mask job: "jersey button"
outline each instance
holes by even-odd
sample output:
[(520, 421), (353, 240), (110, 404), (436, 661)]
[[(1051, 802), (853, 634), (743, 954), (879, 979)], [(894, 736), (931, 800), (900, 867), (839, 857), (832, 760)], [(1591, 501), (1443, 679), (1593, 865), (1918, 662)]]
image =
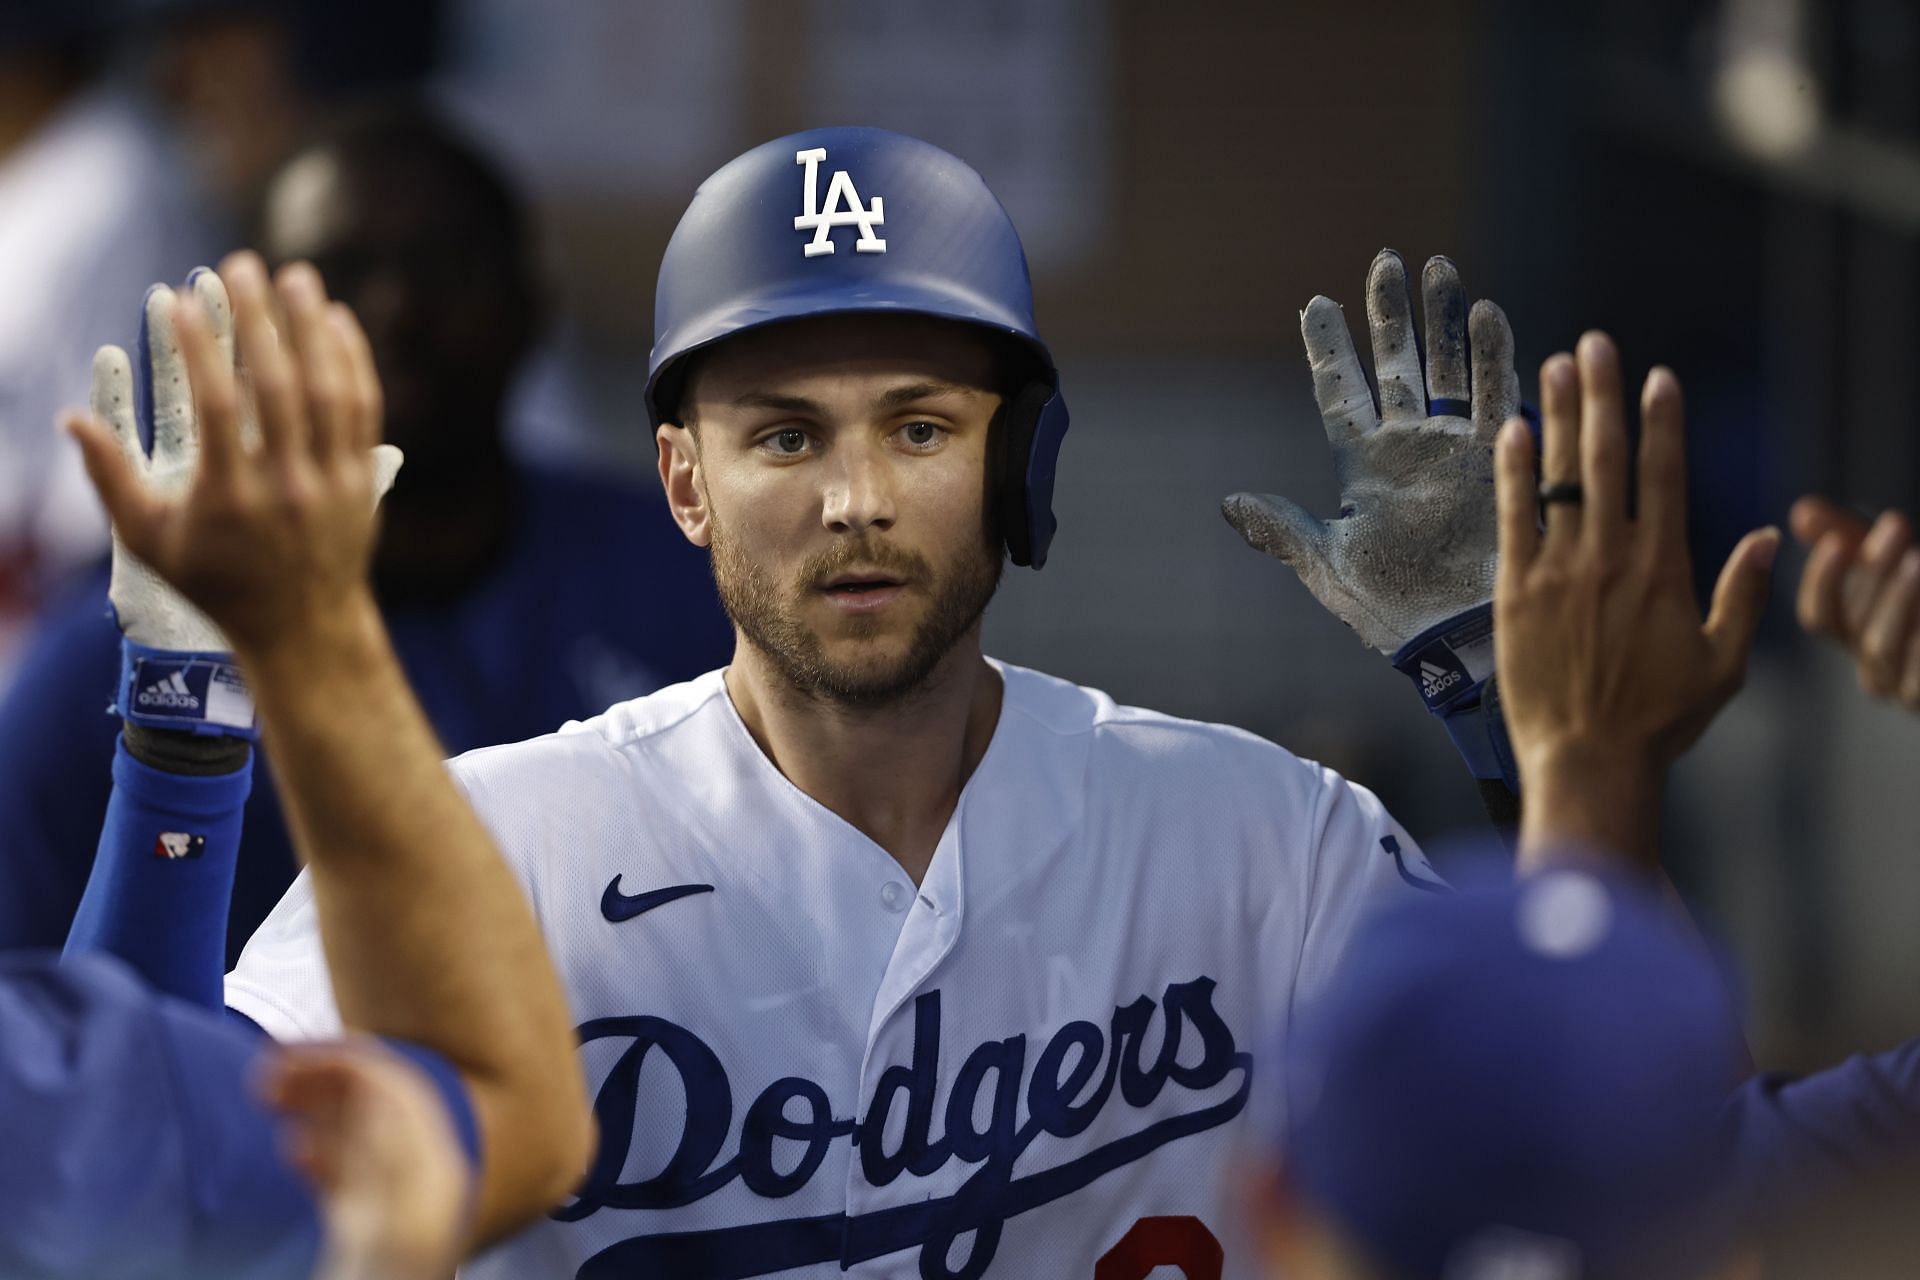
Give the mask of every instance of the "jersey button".
[(897, 882), (890, 881), (884, 883), (880, 891), (881, 902), (888, 911), (899, 911), (904, 907), (911, 896), (905, 887)]

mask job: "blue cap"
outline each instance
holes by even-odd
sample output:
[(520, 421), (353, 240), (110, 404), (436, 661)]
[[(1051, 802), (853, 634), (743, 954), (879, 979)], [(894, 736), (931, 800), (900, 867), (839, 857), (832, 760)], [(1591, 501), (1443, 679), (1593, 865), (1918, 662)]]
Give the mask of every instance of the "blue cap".
[(1723, 1105), (1746, 1062), (1726, 979), (1676, 906), (1638, 882), (1569, 864), (1523, 880), (1408, 904), (1368, 923), (1330, 989), (1304, 1012), (1284, 1049), (1282, 1164), (1290, 1184), (1373, 1258), (1399, 1275), (1452, 1280), (1519, 1275), (1546, 1280), (1691, 1277), (1720, 1259), (1733, 1233)]

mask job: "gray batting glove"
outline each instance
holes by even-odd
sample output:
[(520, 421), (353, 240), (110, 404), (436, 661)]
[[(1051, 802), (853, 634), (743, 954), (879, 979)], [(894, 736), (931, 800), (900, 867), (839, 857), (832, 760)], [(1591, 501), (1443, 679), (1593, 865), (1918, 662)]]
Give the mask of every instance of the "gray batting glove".
[[(121, 670), (115, 697), (115, 709), (129, 723), (152, 729), (247, 738), (257, 735), (256, 713), (231, 653), (232, 645), (220, 628), (127, 547), (116, 525), (108, 597), (123, 636)], [(152, 452), (144, 448), (133, 382), (133, 361), (117, 346), (100, 347), (94, 361), (90, 410), (108, 427), (138, 482), (157, 498), (177, 498), (191, 488), (200, 453), (200, 438), (186, 363), (174, 332), (175, 293), (162, 284), (148, 290), (139, 347), (148, 394), (145, 408)], [(225, 287), (216, 273), (201, 267), (190, 278), (192, 292), (208, 314), (222, 359), (231, 365), (234, 353), (232, 311)], [(401, 463), (400, 450), (382, 444), (374, 449), (374, 504), (388, 490)], [(239, 434), (242, 449), (259, 448), (259, 433), (250, 416), (243, 413)]]
[(1501, 425), (1521, 408), (1511, 332), (1501, 308), (1483, 299), (1470, 309), (1454, 263), (1443, 257), (1430, 258), (1422, 275), (1427, 350), (1424, 370), (1405, 265), (1396, 251), (1382, 250), (1373, 261), (1366, 288), (1379, 398), (1376, 404), (1338, 303), (1317, 295), (1302, 314), (1302, 331), (1342, 496), (1339, 516), (1324, 522), (1283, 496), (1237, 493), (1223, 501), (1223, 515), (1251, 545), (1290, 565), (1317, 599), (1372, 647), (1391, 656), (1427, 631), (1492, 601), (1497, 547), (1492, 444)]
[[(153, 493), (172, 498), (187, 490), (199, 456), (192, 397), (172, 323), (175, 293), (163, 284), (148, 289), (139, 344), (149, 393), (147, 410), (151, 427), (151, 456), (142, 449), (133, 382), (133, 368), (127, 352), (117, 346), (102, 346), (93, 358), (91, 404), (93, 415), (111, 426), (122, 449)], [(114, 529), (109, 599), (121, 630), (128, 640), (151, 649), (198, 652), (223, 652), (232, 648), (216, 625), (163, 581), (150, 567), (129, 552)], [(233, 350), (231, 308), (217, 274), (203, 268), (192, 275), (192, 290), (213, 319), (222, 355), (231, 362)]]
[[(173, 328), (174, 292), (164, 284), (151, 287), (145, 301), (140, 350), (148, 380), (152, 454), (143, 449), (133, 387), (133, 364), (125, 350), (111, 345), (100, 348), (93, 360), (92, 413), (110, 426), (124, 454), (150, 490), (161, 497), (177, 497), (189, 488), (199, 456), (199, 439), (190, 384)], [(132, 643), (149, 649), (188, 652), (228, 652), (232, 646), (216, 625), (124, 546), (115, 530), (109, 596), (121, 631)], [(234, 349), (232, 311), (225, 288), (215, 271), (198, 267), (190, 276), (191, 290), (210, 316), (222, 356), (231, 362)], [(401, 451), (387, 444), (374, 448), (374, 503), (390, 489), (402, 461)], [(242, 447), (257, 447), (258, 433), (249, 416), (242, 424)]]

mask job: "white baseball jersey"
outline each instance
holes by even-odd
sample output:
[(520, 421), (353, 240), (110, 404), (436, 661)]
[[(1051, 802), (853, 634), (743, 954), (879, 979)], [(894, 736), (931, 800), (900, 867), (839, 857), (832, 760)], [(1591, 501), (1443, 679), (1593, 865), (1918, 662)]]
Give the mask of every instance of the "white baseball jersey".
[[(578, 1196), (546, 1221), (467, 1266), (470, 1277), (1078, 1277), (1139, 1280), (1166, 1264), (1197, 1280), (1256, 1275), (1259, 1264), (1231, 1236), (1232, 1160), (1254, 1082), (1297, 998), (1329, 976), (1359, 916), (1378, 895), (1435, 887), (1419, 852), (1369, 792), (1247, 733), (1115, 705), (1106, 695), (997, 663), (1006, 685), (999, 723), (918, 888), (879, 846), (787, 781), (750, 738), (716, 671), (537, 740), (464, 754), (451, 767), (525, 884), (572, 1003), (602, 1135), (597, 1162)], [(324, 1038), (339, 1031), (304, 876), (254, 937), (227, 983), (228, 1003), (282, 1039)]]

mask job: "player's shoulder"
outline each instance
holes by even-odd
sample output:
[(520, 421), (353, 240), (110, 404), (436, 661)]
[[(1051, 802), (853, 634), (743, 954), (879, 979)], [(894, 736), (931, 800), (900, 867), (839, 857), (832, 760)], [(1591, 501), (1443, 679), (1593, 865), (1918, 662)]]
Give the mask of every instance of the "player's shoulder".
[(566, 724), (558, 733), (563, 737), (587, 737), (615, 752), (683, 733), (690, 734), (732, 715), (722, 668), (617, 704), (595, 716)]
[(527, 740), (469, 751), (454, 759), (454, 770), (470, 788), (501, 780), (523, 785), (530, 775), (570, 779), (576, 785), (590, 780), (597, 771), (611, 770), (627, 775), (638, 757), (659, 755), (659, 748), (680, 744), (673, 740), (712, 736), (716, 728), (714, 721), (730, 713), (722, 670), (715, 670), (689, 681), (670, 685), (646, 695), (618, 703), (598, 715), (561, 725), (556, 731)]
[(1206, 792), (1237, 787), (1251, 779), (1285, 780), (1301, 786), (1323, 786), (1339, 781), (1336, 774), (1258, 735), (1234, 726), (1191, 719), (1119, 702), (1105, 692), (1025, 668), (997, 662), (1006, 683), (1006, 707), (1043, 733), (1084, 740), (1094, 772), (1116, 778), (1154, 777), (1157, 787), (1196, 786)]

